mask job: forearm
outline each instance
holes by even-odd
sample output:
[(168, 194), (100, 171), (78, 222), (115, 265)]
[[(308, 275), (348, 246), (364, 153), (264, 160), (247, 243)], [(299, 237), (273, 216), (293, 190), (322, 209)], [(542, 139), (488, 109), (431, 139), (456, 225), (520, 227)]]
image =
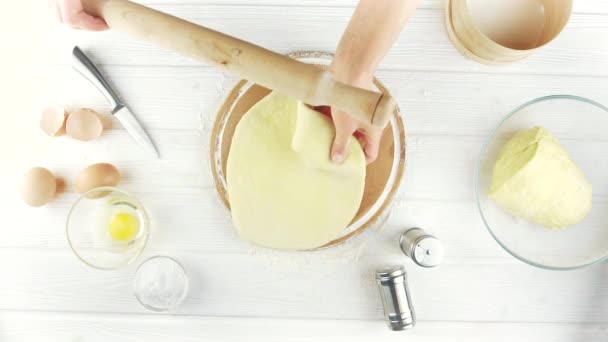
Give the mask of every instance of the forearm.
[(358, 5), (339, 43), (334, 61), (331, 67), (336, 77), (345, 82), (360, 83), (372, 78), (378, 65), (396, 40), (408, 20), (412, 16), (421, 0), (360, 0)]

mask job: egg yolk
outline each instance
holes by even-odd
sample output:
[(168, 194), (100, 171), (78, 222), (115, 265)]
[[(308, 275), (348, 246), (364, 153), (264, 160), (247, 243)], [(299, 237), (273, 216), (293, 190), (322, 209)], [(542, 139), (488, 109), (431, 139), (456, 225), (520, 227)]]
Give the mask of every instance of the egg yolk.
[(118, 213), (112, 217), (109, 227), (109, 232), (111, 236), (114, 240), (121, 240), (119, 241), (131, 240), (135, 237), (137, 233), (139, 228), (139, 224), (138, 220), (135, 216), (128, 213)]

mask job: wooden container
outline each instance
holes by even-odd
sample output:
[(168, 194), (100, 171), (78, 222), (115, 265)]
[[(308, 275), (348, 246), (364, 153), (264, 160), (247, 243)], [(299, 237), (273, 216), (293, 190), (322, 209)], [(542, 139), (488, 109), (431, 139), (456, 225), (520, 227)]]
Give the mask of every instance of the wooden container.
[(525, 58), (554, 39), (562, 31), (569, 19), (572, 7), (572, 0), (448, 0), (445, 9), (445, 22), (449, 37), (461, 53), (479, 62), (489, 64), (503, 64), (513, 62)]
[[(405, 131), (398, 107), (396, 107), (383, 134), (378, 159), (373, 163), (368, 165), (364, 193), (360, 209), (351, 223), (338, 237), (320, 248), (333, 246), (341, 243), (371, 227), (380, 227), (388, 217), (393, 198), (401, 182), (405, 167)], [(211, 171), (220, 200), (230, 211), (230, 204), (228, 196), (226, 180), (226, 165), (233, 135), (237, 125), (244, 114), (261, 99), (271, 92), (271, 90), (242, 79), (228, 94), (217, 112), (211, 135), (210, 153)], [(309, 63), (320, 64), (328, 64), (334, 56), (330, 54), (319, 52), (294, 52), (288, 56)], [(379, 91), (388, 94), (388, 90), (377, 80), (373, 80)]]

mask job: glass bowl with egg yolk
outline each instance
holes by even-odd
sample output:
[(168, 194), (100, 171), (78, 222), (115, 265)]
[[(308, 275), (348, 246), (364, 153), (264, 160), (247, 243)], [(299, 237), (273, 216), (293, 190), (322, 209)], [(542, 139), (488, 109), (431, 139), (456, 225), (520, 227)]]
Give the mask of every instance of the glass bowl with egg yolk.
[[(519, 260), (536, 267), (553, 270), (570, 270), (590, 265), (608, 258), (608, 152), (608, 108), (592, 100), (572, 95), (552, 95), (535, 99), (518, 106), (501, 121), (485, 142), (478, 159), (475, 174), (475, 192), (480, 215), (487, 229), (500, 246)], [(526, 184), (518, 170), (512, 177), (518, 177), (518, 184), (511, 181), (510, 185), (528, 184), (527, 186), (509, 189), (524, 189), (518, 202), (527, 204), (520, 207), (527, 211), (548, 208), (556, 203), (569, 203), (554, 215), (546, 215), (544, 219), (551, 220), (574, 211), (590, 198), (591, 206), (582, 219), (573, 224), (550, 228), (511, 215), (490, 195), (496, 161), (503, 155), (503, 148), (517, 133), (540, 128), (552, 136), (582, 173), (587, 182), (577, 184), (590, 184), (591, 196), (577, 199), (573, 194), (536, 203), (532, 195), (541, 185), (552, 181), (550, 177), (568, 172), (567, 159), (547, 158), (547, 154), (539, 155), (519, 170), (525, 169), (527, 180), (531, 174), (541, 176)], [(550, 188), (558, 193), (564, 193), (566, 179), (560, 178), (562, 183)], [(507, 191), (504, 183), (499, 190)], [(553, 167), (546, 168), (547, 160)], [(557, 161), (561, 164), (555, 168)], [(535, 144), (527, 147), (540, 146)]]
[(73, 206), (68, 215), (66, 228), (69, 245), (77, 257), (86, 264), (94, 268), (106, 270), (116, 269), (129, 264), (138, 258), (147, 243), (148, 236), (149, 220), (145, 208), (135, 197), (128, 193), (113, 187), (100, 187), (84, 193)]

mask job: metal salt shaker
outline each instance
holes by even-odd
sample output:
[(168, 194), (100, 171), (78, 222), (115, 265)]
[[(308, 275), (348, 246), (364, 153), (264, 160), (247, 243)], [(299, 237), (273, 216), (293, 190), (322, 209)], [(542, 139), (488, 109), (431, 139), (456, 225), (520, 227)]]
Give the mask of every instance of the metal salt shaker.
[(376, 278), (384, 310), (384, 315), (390, 329), (396, 331), (408, 330), (414, 327), (415, 323), (415, 315), (407, 283), (407, 274), (404, 267), (399, 265), (384, 268), (376, 272)]
[(444, 249), (440, 241), (420, 228), (411, 228), (401, 235), (399, 243), (402, 251), (414, 261), (417, 265), (428, 268), (434, 267), (440, 264), (444, 255)]

